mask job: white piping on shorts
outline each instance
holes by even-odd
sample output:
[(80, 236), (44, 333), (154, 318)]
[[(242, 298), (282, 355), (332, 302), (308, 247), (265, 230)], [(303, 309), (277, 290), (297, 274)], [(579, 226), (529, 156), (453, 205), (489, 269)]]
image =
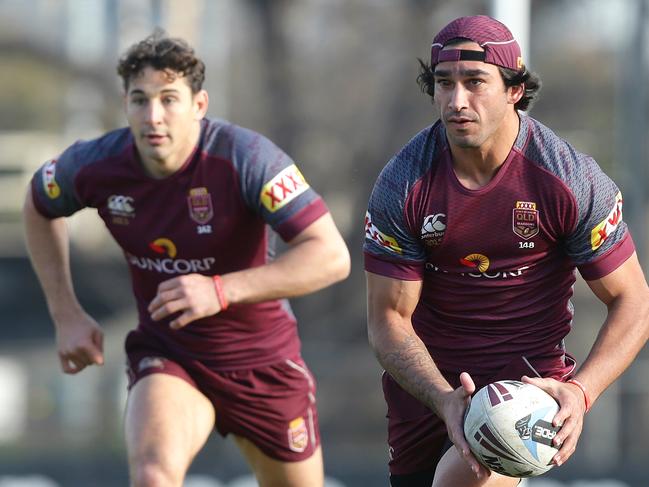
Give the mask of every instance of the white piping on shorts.
[(568, 372), (562, 375), (562, 378), (568, 377), (571, 373), (572, 374), (576, 367), (576, 360), (573, 359), (567, 355), (564, 355), (565, 359), (568, 360), (572, 361), (572, 366)]
[(315, 429), (312, 409), (309, 407), (307, 411), (309, 424), (309, 433), (310, 441), (313, 447), (315, 448), (316, 444)]
[(541, 376), (538, 372), (532, 365), (529, 361), (525, 356), (521, 356), (522, 359), (527, 365), (535, 374), (536, 376), (540, 378)]
[[(560, 377), (563, 378), (568, 377), (575, 370), (576, 366), (576, 361), (568, 356), (569, 355), (564, 355), (566, 361), (567, 360), (568, 360), (572, 362), (572, 367), (564, 374)], [(530, 369), (538, 376), (536, 377), (542, 377), (531, 364), (525, 356), (521, 356), (523, 361), (527, 364)]]
[(307, 370), (303, 367), (293, 361), (289, 359), (286, 359), (285, 362), (288, 366), (298, 371), (304, 375), (308, 382), (310, 391), (308, 392), (309, 399), (312, 404), (315, 403), (315, 397), (313, 393), (314, 387), (313, 379)]

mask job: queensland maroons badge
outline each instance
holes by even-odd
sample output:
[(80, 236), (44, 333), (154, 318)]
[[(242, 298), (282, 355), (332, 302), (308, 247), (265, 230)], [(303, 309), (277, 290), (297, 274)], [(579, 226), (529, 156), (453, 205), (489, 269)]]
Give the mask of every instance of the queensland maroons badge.
[(535, 236), (539, 233), (539, 212), (537, 209), (535, 202), (531, 202), (517, 201), (514, 209), (513, 210), (513, 232), (518, 236), (526, 240), (527, 240)]
[(206, 223), (212, 219), (213, 215), (213, 209), (211, 197), (206, 187), (199, 187), (190, 189), (188, 198), (187, 198), (190, 216), (192, 220), (201, 225)]
[(308, 445), (308, 439), (309, 437), (306, 423), (303, 417), (298, 417), (290, 422), (287, 431), (289, 449), (296, 452), (301, 452), (305, 451)]

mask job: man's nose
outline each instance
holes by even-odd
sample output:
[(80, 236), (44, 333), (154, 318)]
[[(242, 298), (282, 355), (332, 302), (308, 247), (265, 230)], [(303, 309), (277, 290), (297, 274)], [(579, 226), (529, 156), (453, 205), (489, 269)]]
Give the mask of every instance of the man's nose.
[(456, 83), (454, 86), (449, 99), (448, 107), (453, 111), (458, 112), (463, 109), (468, 108), (468, 90), (460, 83)]
[(159, 100), (153, 99), (148, 105), (146, 115), (147, 121), (152, 124), (157, 124), (162, 122), (164, 113), (164, 109), (162, 105)]

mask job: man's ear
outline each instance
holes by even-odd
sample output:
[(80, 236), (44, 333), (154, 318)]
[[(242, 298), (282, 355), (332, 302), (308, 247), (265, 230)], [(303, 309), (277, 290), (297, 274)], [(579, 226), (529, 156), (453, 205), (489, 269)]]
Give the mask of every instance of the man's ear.
[(518, 84), (520, 85), (511, 86), (507, 88), (508, 94), (508, 102), (511, 104), (515, 104), (523, 98), (524, 94), (524, 84)]
[(209, 103), (209, 98), (208, 94), (206, 90), (201, 90), (194, 95), (194, 101), (195, 119), (200, 120), (204, 118), (207, 112), (208, 107)]

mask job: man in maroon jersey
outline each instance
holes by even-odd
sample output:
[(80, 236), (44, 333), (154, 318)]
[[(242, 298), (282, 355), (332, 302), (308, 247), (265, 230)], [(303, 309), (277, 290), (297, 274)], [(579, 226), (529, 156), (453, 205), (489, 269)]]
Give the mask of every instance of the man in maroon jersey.
[[(559, 450), (552, 461), (561, 466), (574, 451), (583, 426), (584, 414), (598, 397), (628, 366), (649, 337), (649, 291), (622, 215), (622, 195), (591, 157), (580, 153), (540, 123), (525, 114), (540, 85), (538, 78), (524, 67), (519, 46), (505, 26), (488, 16), (459, 17), (439, 32), (432, 44), (430, 65), (423, 63), (419, 83), (432, 98), (440, 120), (415, 136), (383, 169), (372, 192), (366, 217), (365, 262), (368, 290), (368, 325), (370, 342), (384, 370), (383, 385), (388, 411), (391, 485), (396, 486), (510, 487), (519, 481), (484, 469), (471, 454), (461, 426), (469, 398), (476, 389), (496, 380), (521, 378), (544, 389), (559, 401), (561, 407), (553, 422), (564, 425), (553, 441)], [(578, 370), (562, 341), (571, 328), (572, 313), (570, 299), (577, 268), (597, 297), (608, 306), (608, 316), (588, 357)]]
[[(350, 263), (347, 249), (322, 199), (312, 190), (293, 161), (262, 135), (223, 121), (207, 119), (208, 95), (202, 88), (205, 66), (184, 41), (155, 34), (130, 48), (117, 66), (125, 88), (125, 109), (129, 127), (113, 131), (97, 139), (75, 143), (35, 173), (24, 207), (27, 244), (56, 328), (58, 353), (64, 373), (76, 374), (88, 366), (103, 363), (101, 328), (82, 308), (74, 294), (68, 259), (68, 239), (64, 218), (84, 207), (95, 207), (128, 261), (140, 324), (126, 338), (130, 387), (124, 427), (133, 486), (181, 486), (189, 465), (215, 426), (222, 435), (232, 434), (262, 486), (323, 486), (323, 471), (313, 377), (302, 360), (296, 322), (285, 299), (316, 291), (348, 276)], [(288, 243), (288, 251), (270, 261), (268, 225)]]

